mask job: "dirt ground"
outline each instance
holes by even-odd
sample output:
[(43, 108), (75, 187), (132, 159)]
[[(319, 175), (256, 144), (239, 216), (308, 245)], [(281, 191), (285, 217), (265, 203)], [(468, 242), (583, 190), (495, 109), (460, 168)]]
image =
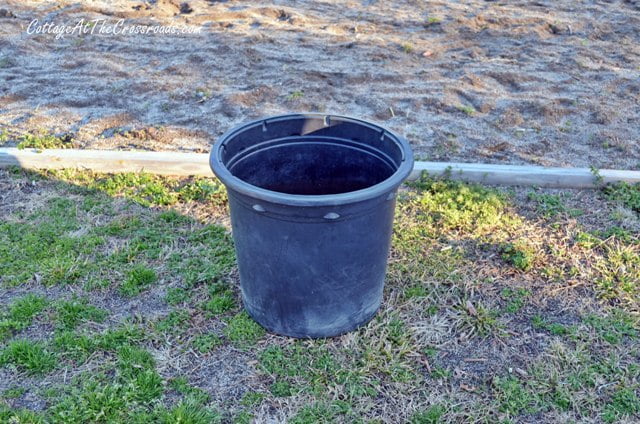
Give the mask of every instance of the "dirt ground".
[[(23, 134), (41, 132), (71, 135), (77, 148), (207, 151), (212, 140), (232, 126), (252, 118), (286, 112), (313, 111), (352, 115), (376, 121), (408, 137), (420, 159), (640, 169), (640, 2), (633, 0), (446, 1), (294, 0), (272, 2), (223, 0), (91, 1), (58, 1), (54, 2), (2, 0), (0, 7), (0, 131), (6, 144), (13, 145)], [(124, 35), (72, 34), (56, 39), (56, 34), (28, 34), (28, 27), (33, 20), (73, 26), (80, 20), (104, 19), (107, 24), (175, 25), (199, 29), (200, 33), (173, 35)]]

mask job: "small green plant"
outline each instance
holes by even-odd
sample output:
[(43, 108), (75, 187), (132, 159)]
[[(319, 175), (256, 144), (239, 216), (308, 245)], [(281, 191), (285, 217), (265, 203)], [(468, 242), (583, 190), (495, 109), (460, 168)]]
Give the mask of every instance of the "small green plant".
[(535, 256), (533, 250), (521, 243), (510, 243), (501, 245), (502, 259), (508, 262), (518, 269), (525, 272), (531, 270), (535, 260)]
[(583, 213), (578, 209), (570, 209), (566, 207), (560, 195), (553, 195), (544, 193), (540, 194), (533, 191), (528, 194), (528, 200), (536, 202), (536, 209), (539, 214), (546, 218), (554, 217), (560, 214), (567, 213), (573, 217), (581, 215)]
[(401, 46), (403, 52), (409, 54), (413, 52), (414, 50), (414, 48), (412, 44), (407, 42), (405, 44), (404, 42)]
[(535, 400), (530, 392), (527, 391), (521, 381), (512, 376), (507, 377), (495, 377), (493, 381), (493, 386), (496, 398), (498, 402), (498, 409), (503, 412), (509, 413), (510, 415), (515, 416), (527, 411), (533, 410), (533, 405), (535, 404)]
[(430, 26), (440, 24), (442, 21), (442, 19), (438, 17), (432, 16), (431, 16), (427, 18), (425, 26)]
[(265, 335), (265, 330), (251, 318), (244, 311), (237, 314), (227, 321), (227, 326), (224, 331), (225, 336), (234, 344), (240, 347), (247, 347), (254, 344)]
[(35, 342), (28, 340), (16, 340), (9, 343), (0, 353), (0, 367), (11, 363), (18, 368), (25, 371), (29, 374), (43, 374), (53, 370), (57, 362), (55, 355), (47, 350), (42, 342)]
[(636, 394), (636, 391), (632, 388), (626, 387), (617, 390), (613, 395), (609, 403), (605, 407), (602, 416), (604, 422), (609, 423), (618, 422), (625, 418), (635, 416), (637, 417), (640, 413), (640, 400)]
[(251, 407), (259, 405), (265, 398), (265, 394), (258, 392), (249, 391), (245, 393), (240, 401), (240, 404), (247, 407)]
[(188, 301), (191, 297), (190, 292), (186, 289), (178, 287), (174, 287), (176, 288), (171, 288), (167, 289), (167, 293), (165, 299), (166, 302), (170, 305), (177, 305)]
[(270, 390), (273, 395), (277, 397), (286, 397), (291, 396), (295, 394), (295, 388), (290, 382), (286, 381), (276, 381), (270, 385)]
[(441, 422), (441, 418), (446, 412), (446, 407), (441, 404), (435, 404), (423, 411), (417, 412), (413, 414), (409, 422), (411, 424), (437, 424)]
[(127, 277), (120, 287), (120, 291), (123, 295), (131, 297), (137, 295), (153, 283), (157, 281), (157, 276), (155, 271), (142, 265), (137, 265), (129, 272)]
[(420, 285), (415, 285), (408, 287), (404, 290), (404, 295), (407, 299), (427, 297), (429, 293), (428, 289), (423, 285), (418, 284)]
[(4, 129), (0, 131), (0, 144), (2, 144), (6, 143), (9, 139), (9, 132), (6, 130)]
[(20, 137), (20, 141), (17, 146), (20, 149), (30, 148), (41, 149), (58, 149), (71, 148), (73, 141), (73, 137), (68, 134), (61, 136), (57, 136), (50, 134), (41, 133), (37, 134), (26, 134)]
[(457, 105), (456, 108), (460, 111), (464, 113), (469, 116), (473, 116), (477, 111), (476, 110), (473, 106), (465, 105)]
[(633, 185), (626, 182), (619, 182), (614, 184), (609, 184), (603, 188), (604, 194), (608, 200), (618, 203), (640, 215), (640, 183), (635, 184)]
[(3, 405), (0, 405), (0, 422), (14, 424), (12, 423), (37, 424), (45, 424), (46, 422), (42, 415), (38, 413), (25, 409), (9, 409)]
[(0, 315), (0, 341), (9, 336), (11, 332), (21, 330), (29, 326), (37, 315), (45, 309), (48, 303), (46, 298), (32, 294), (29, 294), (21, 298), (16, 299), (10, 304), (6, 313)]
[(2, 393), (1, 397), (5, 399), (13, 399), (21, 397), (27, 390), (23, 387), (14, 386), (9, 388), (8, 388)]
[(91, 321), (100, 323), (104, 321), (108, 314), (106, 310), (101, 309), (89, 304), (86, 299), (73, 299), (59, 302), (56, 307), (57, 319), (60, 327), (66, 330), (70, 330), (75, 328), (82, 322)]
[(218, 198), (226, 199), (226, 192), (224, 186), (217, 180), (209, 178), (198, 178), (188, 183), (178, 189), (178, 193), (181, 201), (212, 201)]
[(221, 415), (216, 411), (206, 407), (189, 398), (181, 402), (170, 410), (163, 412), (159, 415), (160, 422), (168, 424), (173, 423), (198, 424), (212, 424), (221, 422)]
[(604, 181), (604, 179), (602, 175), (601, 174), (599, 169), (592, 165), (591, 167), (590, 165), (590, 171), (593, 176), (594, 176), (594, 180), (596, 184), (597, 185), (601, 185)]
[(89, 188), (100, 190), (111, 196), (122, 196), (130, 199), (144, 206), (149, 206), (158, 205), (165, 206), (174, 204), (179, 200), (180, 196), (175, 186), (170, 181), (156, 175), (145, 173), (117, 173), (119, 174), (100, 176), (92, 179), (88, 184)]
[(193, 346), (201, 353), (207, 353), (211, 351), (222, 344), (222, 340), (217, 335), (213, 334), (203, 334), (198, 336), (193, 340)]
[(251, 412), (244, 410), (240, 410), (233, 418), (233, 424), (250, 424), (255, 421), (254, 420), (254, 416)]
[(611, 313), (604, 316), (600, 316), (592, 314), (586, 316), (584, 321), (596, 331), (601, 338), (611, 344), (616, 345), (622, 342), (624, 338), (637, 339), (639, 335), (640, 320), (625, 311), (621, 309), (613, 309)]
[(300, 90), (296, 90), (294, 91), (293, 91), (287, 96), (287, 100), (291, 101), (300, 99), (304, 97), (304, 92)]
[(487, 336), (491, 334), (499, 334), (502, 326), (497, 318), (498, 314), (497, 311), (491, 309), (479, 303), (474, 305), (468, 300), (464, 305), (460, 305), (459, 308), (463, 310), (460, 316), (461, 318), (461, 327), (471, 330), (472, 333), (475, 333), (481, 336)]
[(592, 249), (602, 243), (603, 241), (596, 236), (590, 233), (582, 232), (576, 233), (575, 240), (576, 244), (586, 249)]
[(344, 416), (350, 411), (350, 407), (341, 401), (334, 401), (330, 403), (318, 402), (302, 407), (295, 416), (290, 419), (290, 424), (307, 424), (326, 423), (343, 422), (345, 421)]
[(232, 291), (228, 289), (226, 285), (218, 284), (213, 286), (210, 290), (211, 299), (203, 305), (203, 309), (212, 315), (220, 315), (236, 307), (235, 297)]
[(166, 317), (156, 323), (156, 329), (161, 332), (166, 333), (176, 333), (187, 328), (190, 318), (189, 312), (185, 310), (172, 310)]
[(554, 335), (559, 336), (564, 336), (572, 333), (576, 330), (572, 328), (559, 323), (550, 322), (544, 318), (540, 315), (534, 315), (531, 319), (531, 321), (533, 328), (538, 329), (545, 330)]
[(169, 381), (169, 385), (172, 389), (188, 398), (190, 402), (194, 404), (203, 405), (207, 404), (210, 400), (209, 394), (204, 390), (200, 388), (190, 385), (187, 378), (181, 376), (173, 379)]
[(501, 297), (507, 302), (505, 310), (509, 313), (516, 313), (520, 311), (524, 305), (527, 297), (531, 295), (530, 291), (526, 289), (520, 288), (516, 289), (506, 288), (501, 291)]

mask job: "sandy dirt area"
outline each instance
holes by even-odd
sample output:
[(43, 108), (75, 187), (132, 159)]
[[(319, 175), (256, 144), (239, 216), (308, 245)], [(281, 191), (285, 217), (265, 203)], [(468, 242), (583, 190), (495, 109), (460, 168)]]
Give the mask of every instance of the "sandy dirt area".
[[(380, 123), (408, 137), (420, 159), (640, 169), (640, 2), (635, 0), (441, 1), (395, 0), (279, 0), (274, 2), (222, 0), (158, 1), (4, 1), (0, 1), (0, 133), (6, 145), (14, 145), (22, 134), (43, 132), (65, 136), (80, 148), (206, 151), (213, 139), (231, 127), (252, 118), (288, 112), (311, 111), (353, 115)], [(200, 30), (190, 34), (99, 34), (97, 28), (116, 24), (122, 19), (123, 25), (175, 25)], [(100, 20), (86, 31), (57, 38), (53, 33), (29, 34), (32, 20), (74, 27), (80, 21)]]

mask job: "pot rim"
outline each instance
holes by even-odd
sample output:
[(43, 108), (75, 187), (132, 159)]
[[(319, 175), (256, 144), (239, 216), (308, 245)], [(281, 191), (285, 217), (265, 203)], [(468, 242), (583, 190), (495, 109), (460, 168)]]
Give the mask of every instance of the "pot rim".
[[(292, 206), (332, 206), (348, 204), (369, 200), (395, 191), (411, 172), (414, 164), (412, 151), (408, 141), (404, 138), (381, 126), (361, 119), (338, 115), (321, 113), (296, 113), (267, 117), (244, 123), (231, 129), (218, 138), (212, 147), (209, 160), (212, 171), (228, 189), (252, 198), (273, 203)], [(264, 125), (277, 121), (288, 120), (298, 118), (311, 118), (345, 122), (349, 122), (368, 127), (386, 135), (395, 143), (402, 153), (401, 163), (393, 174), (381, 182), (359, 190), (335, 194), (311, 195), (291, 194), (269, 190), (248, 183), (232, 174), (221, 160), (222, 151), (228, 141), (239, 133), (257, 125)]]

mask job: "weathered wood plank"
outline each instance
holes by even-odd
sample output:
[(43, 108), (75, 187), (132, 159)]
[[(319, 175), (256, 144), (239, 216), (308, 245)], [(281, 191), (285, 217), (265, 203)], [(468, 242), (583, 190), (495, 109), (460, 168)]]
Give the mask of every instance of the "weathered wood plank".
[(212, 176), (208, 161), (208, 154), (169, 152), (141, 152), (93, 150), (55, 149), (38, 151), (33, 149), (0, 148), (0, 167), (14, 166), (16, 165), (26, 169), (51, 169), (74, 168), (113, 173), (120, 172), (146, 172), (165, 175), (189, 175)]
[[(26, 169), (51, 169), (76, 168), (104, 172), (146, 172), (165, 175), (186, 175), (209, 176), (213, 175), (209, 167), (208, 154), (169, 152), (131, 152), (127, 151), (55, 149), (39, 151), (32, 149), (0, 148), (0, 168), (11, 166), (19, 166)], [(436, 162), (416, 162), (415, 166), (410, 178), (415, 180), (424, 170), (432, 175), (448, 175), (453, 179), (496, 185), (517, 185), (564, 188), (592, 188), (598, 185), (596, 178), (588, 168), (558, 168), (531, 166)], [(598, 171), (603, 183), (621, 181), (632, 183), (640, 183), (640, 171), (610, 170), (604, 169)]]
[(598, 174), (601, 178), (600, 182), (591, 170), (586, 168), (568, 168), (487, 164), (451, 163), (431, 162), (416, 162), (411, 178), (417, 178), (423, 170), (433, 175), (449, 174), (450, 178), (479, 183), (499, 185), (520, 185), (563, 188), (593, 188), (603, 183), (622, 181), (633, 183), (640, 183), (640, 171), (612, 170), (606, 169), (598, 170)]

